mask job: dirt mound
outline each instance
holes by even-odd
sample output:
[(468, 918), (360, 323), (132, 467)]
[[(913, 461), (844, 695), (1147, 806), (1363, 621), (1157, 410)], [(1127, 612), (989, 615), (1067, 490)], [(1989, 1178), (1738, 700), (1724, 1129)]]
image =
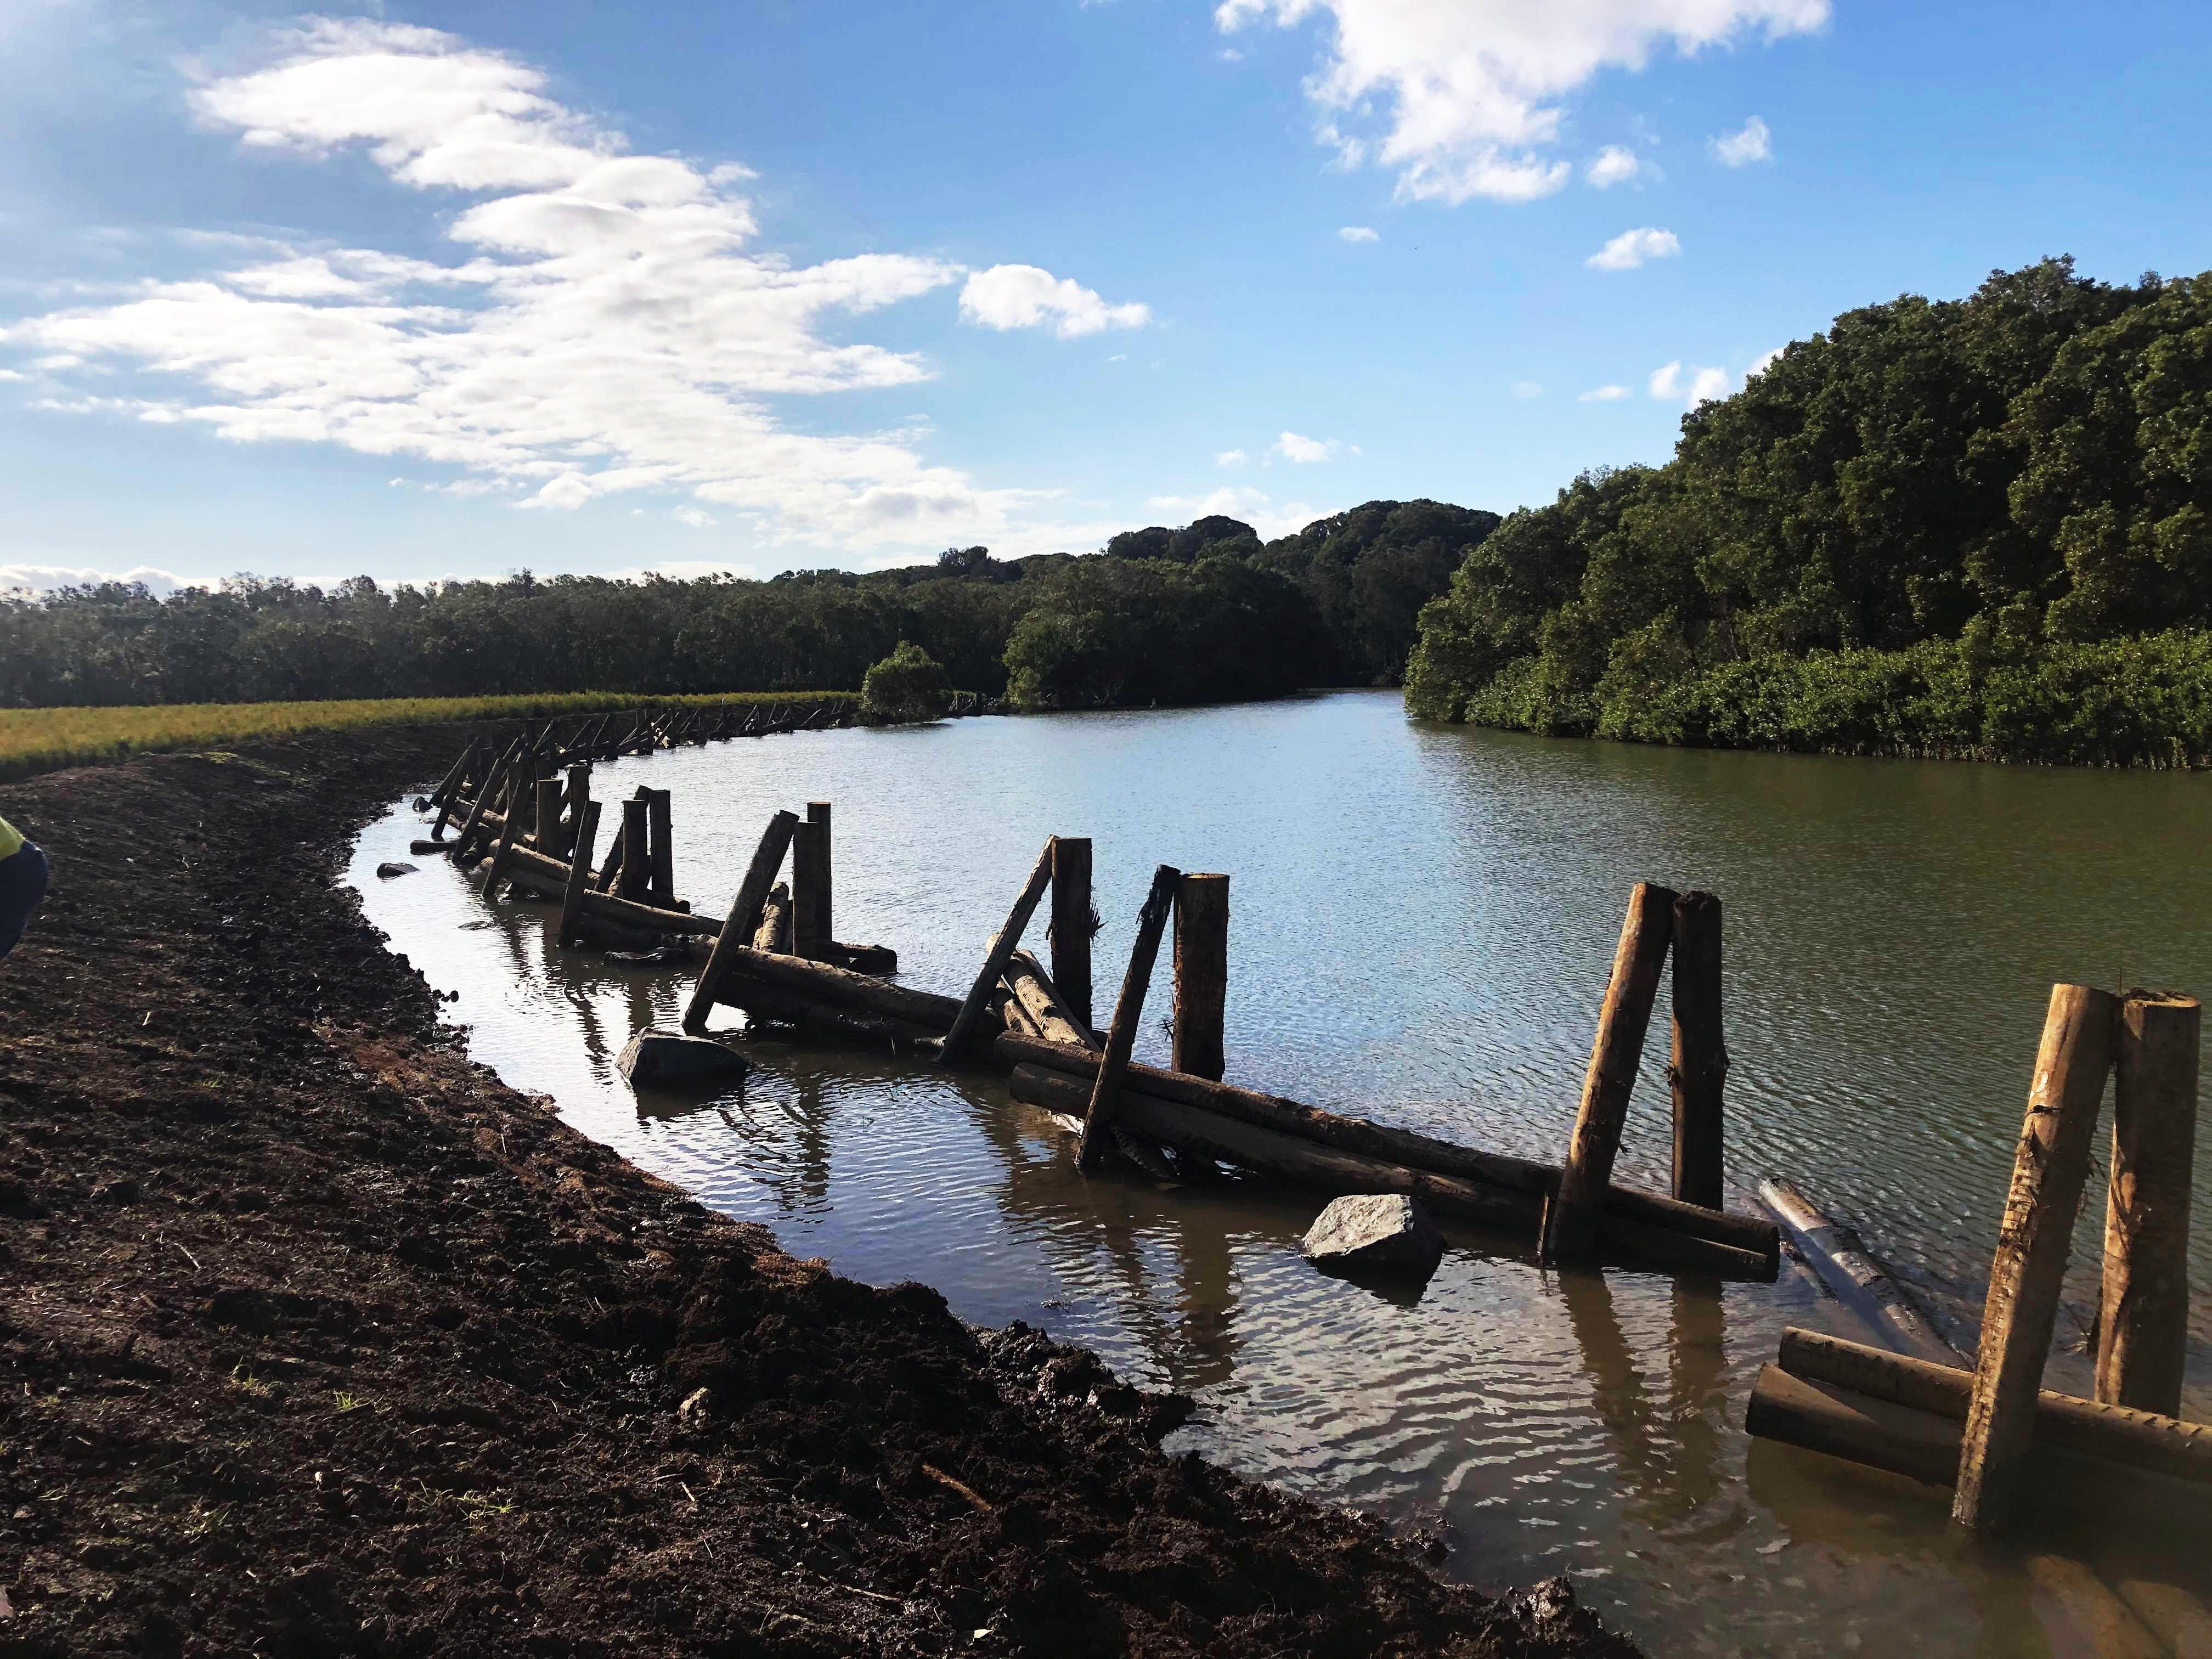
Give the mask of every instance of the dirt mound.
[(571, 1131), (462, 1055), (422, 977), (389, 952), (331, 880), (353, 826), (451, 757), (450, 730), (380, 732), (227, 757), (167, 757), (0, 787), (0, 808), (54, 855), (53, 896), (0, 979), (0, 1655), (1230, 1654), (1630, 1654), (1557, 1583), (1499, 1601), (1441, 1583), (1373, 1523), (1157, 1451), (1188, 1403), (1144, 1394), (1033, 1330), (967, 1328), (924, 1286), (867, 1287), (781, 1254), (764, 1230), (719, 1218)]

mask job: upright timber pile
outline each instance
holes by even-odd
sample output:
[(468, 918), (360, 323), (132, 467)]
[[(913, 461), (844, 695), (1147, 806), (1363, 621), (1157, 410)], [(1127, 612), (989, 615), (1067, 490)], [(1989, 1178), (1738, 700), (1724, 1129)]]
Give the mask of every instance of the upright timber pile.
[[(1970, 1370), (1792, 1330), (1756, 1383), (1746, 1423), (1751, 1431), (1954, 1488), (1954, 1520), (1976, 1531), (2002, 1528), (2017, 1517), (2031, 1489), (2047, 1503), (2058, 1481), (2074, 1501), (2109, 1504), (2116, 1513), (2177, 1504), (2212, 1522), (2212, 1427), (2179, 1421), (2201, 1012), (2197, 1000), (2156, 992), (2112, 993), (2064, 983), (2053, 988), (1992, 1266), (1976, 1362)], [(2073, 1399), (2041, 1389), (2076, 1214), (2086, 1187), (2100, 1104), (2110, 1077), (2115, 1098), (2094, 1401)]]

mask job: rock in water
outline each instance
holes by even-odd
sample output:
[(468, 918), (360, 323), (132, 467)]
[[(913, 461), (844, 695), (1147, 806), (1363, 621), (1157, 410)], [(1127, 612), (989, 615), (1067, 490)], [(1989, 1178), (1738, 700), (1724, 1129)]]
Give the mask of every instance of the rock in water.
[(1425, 1278), (1437, 1267), (1443, 1249), (1443, 1239), (1430, 1214), (1414, 1200), (1401, 1194), (1348, 1195), (1334, 1200), (1321, 1214), (1301, 1242), (1304, 1255), (1317, 1266), (1330, 1269), (1406, 1271)]
[(676, 1085), (737, 1080), (745, 1075), (750, 1067), (744, 1058), (720, 1042), (657, 1028), (648, 1028), (635, 1035), (618, 1056), (617, 1068), (634, 1087)]
[(418, 866), (410, 863), (393, 861), (380, 862), (374, 873), (380, 878), (392, 878), (415, 872)]

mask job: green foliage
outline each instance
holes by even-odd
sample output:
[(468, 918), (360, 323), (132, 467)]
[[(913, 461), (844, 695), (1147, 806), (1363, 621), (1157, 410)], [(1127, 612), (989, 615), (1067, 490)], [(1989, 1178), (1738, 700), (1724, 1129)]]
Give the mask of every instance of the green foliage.
[[(0, 708), (596, 692), (661, 696), (859, 685), (869, 668), (908, 641), (943, 665), (951, 684), (994, 696), (1006, 690), (1017, 624), (1042, 606), (1057, 607), (1029, 634), (1022, 655), (1051, 706), (1265, 696), (1284, 686), (1395, 680), (1402, 672), (1413, 616), (1495, 517), (1426, 502), (1375, 502), (1264, 548), (1249, 524), (1218, 516), (1115, 536), (1103, 557), (1052, 554), (1000, 562), (982, 547), (948, 550), (932, 563), (872, 573), (793, 571), (769, 580), (623, 581), (568, 576), (385, 589), (364, 576), (328, 590), (246, 577), (159, 600), (135, 584), (67, 588), (37, 600), (0, 595)], [(1053, 661), (1043, 642), (1065, 637), (1071, 617), (1115, 619), (1116, 668), (1088, 670)], [(1219, 617), (1241, 609), (1248, 623), (1276, 631), (1266, 639), (1217, 637)], [(1218, 661), (1196, 665), (1167, 661), (1190, 637), (1206, 638)], [(1224, 563), (1261, 580), (1197, 574)], [(1212, 619), (1200, 626), (1177, 609), (1194, 602)], [(1146, 574), (1162, 560), (1182, 575), (1173, 580)]]
[[(2077, 278), (2067, 259), (1992, 276), (1968, 301), (1936, 303), (1913, 295), (1839, 316), (1827, 332), (1793, 344), (1736, 395), (1689, 413), (1669, 465), (1586, 473), (1547, 507), (1516, 514), (1468, 554), (1444, 595), (1424, 608), (1407, 679), (1408, 709), (1419, 715), (1643, 740), (1906, 752), (2165, 760), (2193, 749), (2194, 648), (2183, 634), (2140, 639), (2148, 630), (2212, 628), (2212, 276), (2119, 289)], [(2084, 707), (2118, 724), (2106, 739), (2084, 724)]]
[(867, 670), (862, 683), (860, 705), (864, 718), (876, 723), (906, 723), (940, 720), (950, 708), (953, 690), (945, 668), (920, 647), (902, 640), (895, 650)]

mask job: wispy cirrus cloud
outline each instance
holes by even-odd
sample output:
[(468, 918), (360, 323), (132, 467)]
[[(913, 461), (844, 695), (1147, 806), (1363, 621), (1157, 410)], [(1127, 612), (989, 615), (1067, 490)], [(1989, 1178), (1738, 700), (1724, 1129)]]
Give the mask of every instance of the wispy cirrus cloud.
[(313, 164), (364, 150), (393, 185), (434, 198), (464, 198), (442, 224), (457, 257), (428, 260), (376, 249), (203, 235), (223, 264), (185, 280), (149, 280), (14, 325), (0, 338), (64, 378), (76, 365), (102, 372), (100, 405), (152, 421), (197, 424), (234, 442), (316, 442), (453, 470), (449, 486), (491, 490), (526, 507), (562, 510), (627, 492), (662, 492), (737, 513), (757, 537), (852, 546), (930, 543), (950, 534), (1030, 542), (1050, 491), (983, 488), (965, 472), (925, 461), (915, 430), (796, 430), (779, 412), (783, 401), (915, 385), (934, 372), (919, 354), (849, 337), (848, 323), (969, 280), (1004, 327), (1025, 325), (1009, 293), (1041, 277), (1036, 318), (1066, 336), (1142, 321), (1142, 306), (1108, 306), (1090, 290), (1031, 267), (1003, 265), (976, 275), (936, 258), (877, 252), (797, 265), (761, 250), (747, 168), (634, 153), (620, 134), (552, 99), (535, 67), (438, 31), (370, 21), (312, 19), (274, 34), (260, 66), (203, 83), (190, 94), (198, 119), (251, 150)]
[(1265, 21), (1286, 28), (1323, 16), (1333, 25), (1322, 63), (1305, 88), (1318, 112), (1318, 136), (1347, 167), (1374, 164), (1395, 170), (1400, 198), (1459, 204), (1477, 198), (1510, 202), (1548, 196), (1568, 182), (1573, 167), (1557, 154), (1571, 97), (1605, 70), (1639, 71), (1662, 49), (1690, 55), (1707, 47), (1817, 31), (1830, 17), (1829, 0), (1219, 0), (1213, 15), (1224, 34)]

